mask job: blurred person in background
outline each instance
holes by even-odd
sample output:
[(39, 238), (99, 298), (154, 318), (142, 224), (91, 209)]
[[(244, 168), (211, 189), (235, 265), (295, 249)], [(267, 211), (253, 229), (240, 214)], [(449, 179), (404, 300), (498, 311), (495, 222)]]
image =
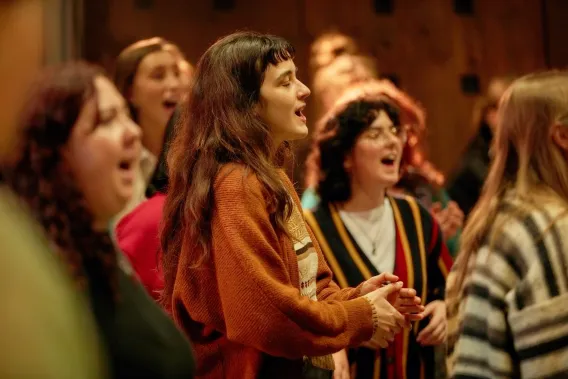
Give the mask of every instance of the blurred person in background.
[(64, 263), (78, 290), (87, 295), (107, 355), (111, 378), (151, 377), (156, 378), (187, 378), (192, 376), (194, 361), (189, 343), (164, 312), (157, 306), (133, 277), (133, 272), (126, 258), (114, 248), (109, 232), (109, 221), (129, 200), (135, 190), (134, 182), (141, 151), (141, 130), (129, 117), (127, 103), (114, 86), (96, 66), (80, 63), (69, 63), (46, 70), (33, 87), (25, 107), (21, 126), (23, 133), (21, 149), (13, 161), (6, 165), (6, 180), (13, 190), (30, 209), (45, 232), (52, 247)]
[(119, 55), (115, 64), (114, 81), (122, 96), (127, 100), (131, 118), (139, 125), (142, 131), (142, 142), (143, 148), (141, 161), (136, 180), (136, 188), (132, 199), (117, 217), (118, 220), (145, 199), (145, 190), (154, 171), (157, 159), (160, 155), (163, 146), (166, 126), (183, 97), (183, 91), (188, 89), (190, 78), (190, 66), (181, 53), (180, 49), (170, 42), (158, 37), (154, 37), (136, 42), (125, 48)]
[[(50, 249), (49, 244), (40, 229), (1, 180), (0, 189), (0, 299), (4, 307), (0, 317), (0, 377), (8, 379), (34, 378), (51, 379), (106, 379), (106, 362), (101, 350), (93, 318), (89, 311), (86, 299), (79, 294), (62, 266)], [(45, 3), (39, 0), (5, 0), (0, 3), (0, 80), (0, 104), (0, 163), (3, 167), (17, 154), (20, 132), (17, 128), (17, 117), (25, 101), (25, 95), (34, 76), (41, 66), (43, 49), (43, 20)]]
[(311, 73), (312, 75), (320, 69), (329, 65), (337, 58), (342, 55), (357, 55), (359, 52), (359, 47), (353, 38), (338, 31), (328, 31), (319, 35), (312, 43), (310, 49), (310, 58), (309, 62)]
[(346, 89), (355, 84), (377, 78), (378, 73), (372, 58), (362, 55), (356, 55), (342, 54), (325, 66), (320, 68), (314, 75), (313, 80), (314, 93), (318, 98), (318, 102), (321, 107), (320, 111), (324, 113), (332, 107), (337, 99), (341, 96)]
[(450, 197), (456, 201), (466, 216), (470, 213), (479, 198), (482, 187), (487, 176), (490, 163), (490, 149), (497, 124), (498, 104), (502, 95), (515, 78), (511, 76), (493, 78), (488, 87), (487, 93), (476, 105), (473, 115), (473, 123), (476, 130), (475, 135), (468, 145), (460, 160), (460, 165), (451, 177), (447, 187)]
[(166, 197), (169, 180), (168, 176), (166, 158), (173, 133), (180, 116), (179, 107), (170, 120), (166, 129), (164, 146), (146, 192), (147, 200), (141, 203), (129, 213), (120, 220), (116, 227), (116, 236), (117, 242), (121, 249), (129, 259), (141, 282), (152, 297), (158, 301), (164, 286), (161, 264), (159, 233), (162, 220), (164, 202)]

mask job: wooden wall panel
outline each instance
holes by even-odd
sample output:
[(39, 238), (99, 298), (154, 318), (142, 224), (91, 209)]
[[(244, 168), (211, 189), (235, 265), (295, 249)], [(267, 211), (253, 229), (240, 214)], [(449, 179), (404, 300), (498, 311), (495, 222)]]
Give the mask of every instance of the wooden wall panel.
[(543, 19), (545, 32), (545, 49), (547, 62), (551, 67), (564, 69), (568, 69), (568, 43), (566, 43), (567, 32), (568, 8), (568, 1), (562, 0), (543, 0), (544, 15)]
[[(109, 65), (120, 49), (136, 39), (159, 35), (178, 43), (194, 63), (208, 46), (219, 37), (238, 29), (250, 29), (282, 35), (287, 38), (296, 46), (298, 53), (296, 62), (300, 69), (300, 77), (309, 83), (307, 65), (309, 45), (316, 36), (332, 27), (352, 36), (376, 58), (381, 73), (397, 73), (402, 87), (426, 107), (428, 116), (428, 138), (431, 159), (447, 173), (454, 167), (462, 150), (474, 131), (470, 126), (471, 111), (477, 96), (464, 94), (460, 86), (460, 77), (464, 74), (476, 74), (483, 90), (492, 76), (513, 73), (519, 74), (545, 68), (545, 49), (548, 45), (543, 42), (543, 0), (474, 0), (474, 15), (458, 15), (454, 13), (453, 0), (393, 0), (394, 9), (392, 15), (375, 14), (372, 0), (272, 0), (268, 1), (236, 0), (234, 9), (227, 11), (213, 10), (213, 1), (183, 0), (154, 0), (151, 9), (135, 9), (134, 1), (104, 0), (97, 3), (106, 9), (97, 13), (100, 21), (87, 16), (86, 44), (89, 58)], [(302, 166), (303, 153), (297, 158), (297, 165)], [(563, 0), (549, 0), (559, 5)], [(312, 126), (315, 121), (312, 116), (309, 122)], [(89, 43), (96, 47), (89, 50)]]

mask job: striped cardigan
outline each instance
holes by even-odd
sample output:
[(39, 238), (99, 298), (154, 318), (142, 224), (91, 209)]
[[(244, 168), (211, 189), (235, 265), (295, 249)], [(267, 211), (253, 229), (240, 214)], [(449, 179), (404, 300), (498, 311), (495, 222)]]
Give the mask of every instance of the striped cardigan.
[(519, 203), (508, 201), (503, 204), (494, 224), (500, 229), (497, 238), (490, 244), (483, 245), (470, 260), (464, 290), (455, 287), (455, 266), (447, 281), (446, 300), (448, 307), (448, 372), (451, 379), (499, 378), (568, 378), (568, 216), (567, 209), (554, 205), (543, 205), (540, 209), (521, 215)]

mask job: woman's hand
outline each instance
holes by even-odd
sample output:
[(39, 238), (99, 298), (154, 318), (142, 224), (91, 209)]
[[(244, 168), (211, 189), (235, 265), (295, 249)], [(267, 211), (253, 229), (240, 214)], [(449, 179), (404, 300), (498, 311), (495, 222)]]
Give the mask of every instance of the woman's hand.
[(444, 343), (446, 339), (447, 329), (447, 319), (445, 302), (441, 300), (437, 300), (431, 302), (426, 305), (424, 313), (425, 316), (432, 316), (427, 326), (419, 334), (417, 338), (417, 342), (424, 346), (438, 345)]
[(386, 272), (371, 278), (364, 282), (361, 288), (361, 296), (363, 296), (382, 287), (386, 284), (391, 283), (396, 283), (399, 279), (399, 277), (390, 273)]
[(442, 208), (440, 203), (434, 203), (430, 210), (433, 216), (439, 224), (443, 235), (446, 240), (451, 239), (463, 225), (464, 219), (464, 215), (462, 211), (459, 207), (454, 201), (450, 201), (447, 207), (443, 209)]
[[(414, 289), (402, 288), (399, 292), (395, 292), (390, 295), (389, 301), (401, 314), (405, 315), (408, 321), (421, 321), (424, 317), (423, 312), (424, 308), (421, 304), (421, 299), (416, 296), (416, 292)], [(369, 279), (361, 286), (361, 295), (365, 295), (389, 283), (394, 283), (398, 281), (398, 276), (388, 273), (382, 273)]]
[(335, 367), (333, 375), (333, 379), (350, 379), (350, 368), (347, 353), (345, 349), (333, 354), (333, 356)]
[(422, 320), (425, 316), (424, 311), (425, 311), (425, 307), (421, 305), (421, 298), (416, 296), (416, 290), (409, 288), (404, 288), (399, 291), (398, 296), (394, 299), (393, 303), (395, 307), (399, 312), (405, 316), (408, 321), (418, 321)]
[(376, 320), (375, 333), (369, 342), (383, 348), (387, 347), (389, 342), (393, 341), (396, 334), (400, 332), (403, 328), (408, 326), (408, 322), (405, 318), (393, 305), (390, 301), (395, 301), (398, 296), (398, 292), (402, 289), (402, 282), (398, 282), (391, 284), (387, 284), (376, 290), (363, 296), (371, 303), (375, 310), (378, 320)]

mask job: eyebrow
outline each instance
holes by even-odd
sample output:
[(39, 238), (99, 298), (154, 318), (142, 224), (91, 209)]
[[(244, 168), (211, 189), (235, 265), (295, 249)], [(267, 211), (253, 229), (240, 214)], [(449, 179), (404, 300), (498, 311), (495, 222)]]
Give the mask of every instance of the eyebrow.
[(374, 122), (367, 128), (368, 130), (377, 129), (382, 129), (389, 128), (394, 126), (395, 127), (399, 126), (401, 125), (397, 125), (391, 121), (389, 121), (389, 124), (385, 126), (385, 125), (378, 126), (376, 125), (374, 126), (372, 125)]
[(279, 81), (288, 76), (293, 74), (293, 73), (297, 74), (298, 70), (297, 66), (295, 70), (287, 70), (281, 74), (277, 77), (277, 81)]

